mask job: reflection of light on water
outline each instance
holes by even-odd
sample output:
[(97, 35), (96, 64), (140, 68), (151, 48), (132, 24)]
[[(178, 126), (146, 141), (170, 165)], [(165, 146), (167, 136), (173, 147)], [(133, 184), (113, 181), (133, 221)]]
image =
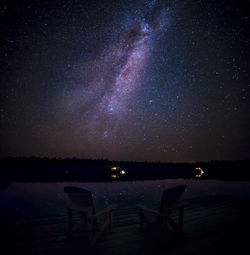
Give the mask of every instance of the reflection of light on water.
[(196, 170), (200, 171), (200, 173), (196, 175), (195, 176), (195, 177), (200, 178), (204, 173), (203, 169), (199, 167), (197, 167)]
[(115, 179), (119, 178), (123, 175), (126, 174), (126, 171), (118, 166), (111, 166), (110, 168), (112, 172), (111, 177), (111, 178)]

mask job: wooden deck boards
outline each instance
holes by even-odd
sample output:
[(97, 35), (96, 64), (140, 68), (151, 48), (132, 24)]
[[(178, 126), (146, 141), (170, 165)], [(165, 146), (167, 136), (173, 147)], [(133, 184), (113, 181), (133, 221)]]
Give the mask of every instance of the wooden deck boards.
[[(141, 233), (139, 226), (139, 221), (138, 212), (135, 206), (119, 206), (115, 212), (113, 223), (113, 229), (111, 232), (107, 231), (98, 241), (89, 254), (106, 254), (119, 255), (143, 253), (146, 254), (163, 254), (167, 251), (171, 254), (179, 254), (185, 251), (185, 254), (200, 254), (199, 250), (203, 250), (204, 254), (212, 249), (217, 249), (221, 252), (228, 250), (226, 245), (236, 248), (233, 243), (240, 245), (242, 240), (249, 243), (250, 239), (243, 231), (249, 231), (250, 223), (250, 206), (249, 201), (232, 197), (222, 196), (215, 196), (195, 198), (182, 201), (185, 203), (184, 224), (185, 237), (179, 237), (172, 232), (158, 240), (150, 233)], [(13, 251), (19, 254), (54, 254), (69, 255), (76, 254), (85, 254), (88, 252), (83, 244), (83, 240), (79, 239), (67, 241), (67, 217), (66, 211), (59, 214), (36, 219), (29, 222), (20, 222), (6, 234), (9, 244), (13, 244)], [(76, 214), (73, 219), (77, 222), (78, 218)], [(232, 243), (227, 245), (227, 239)]]

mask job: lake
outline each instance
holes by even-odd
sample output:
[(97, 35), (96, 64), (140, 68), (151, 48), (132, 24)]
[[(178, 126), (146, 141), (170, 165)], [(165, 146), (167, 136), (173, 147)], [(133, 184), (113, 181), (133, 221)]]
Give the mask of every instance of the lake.
[(121, 182), (99, 183), (80, 183), (76, 182), (70, 183), (13, 183), (9, 186), (0, 190), (0, 205), (1, 209), (0, 216), (0, 220), (2, 224), (17, 224), (21, 222), (26, 222), (35, 218), (51, 216), (65, 213), (68, 199), (63, 190), (64, 186), (75, 186), (87, 189), (92, 192), (95, 204), (98, 210), (114, 202), (120, 206), (129, 206), (133, 207), (138, 203), (143, 203), (147, 205), (154, 204), (159, 201), (163, 190), (174, 186), (183, 184), (187, 185), (187, 189), (183, 197), (183, 199), (209, 195), (222, 194), (232, 195), (250, 199), (250, 182), (207, 180), (181, 179), (166, 179), (168, 180)]

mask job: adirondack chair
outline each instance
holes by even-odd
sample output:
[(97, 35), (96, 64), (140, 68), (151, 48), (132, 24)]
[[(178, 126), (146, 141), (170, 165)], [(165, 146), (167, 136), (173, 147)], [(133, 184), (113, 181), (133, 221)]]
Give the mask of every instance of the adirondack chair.
[[(163, 192), (159, 209), (158, 210), (154, 210), (143, 205), (138, 204), (136, 205), (139, 210), (140, 224), (141, 230), (143, 230), (146, 224), (154, 227), (158, 232), (158, 230), (162, 230), (167, 231), (168, 229), (168, 225), (169, 225), (176, 231), (180, 233), (183, 233), (183, 224), (184, 210), (184, 206), (179, 201), (182, 195), (186, 189), (186, 185), (182, 185), (176, 187), (165, 190)], [(154, 222), (149, 222), (146, 217), (145, 212), (148, 213), (156, 215), (156, 221)], [(179, 209), (178, 219), (178, 223), (175, 222), (171, 217), (172, 212), (177, 209), (178, 211)]]
[[(112, 219), (114, 210), (117, 206), (115, 204), (111, 205), (100, 211), (96, 212), (91, 192), (81, 188), (68, 186), (64, 188), (64, 190), (68, 196), (71, 201), (67, 208), (68, 212), (68, 220), (69, 236), (72, 237), (73, 233), (77, 232), (77, 231), (85, 234), (86, 240), (90, 246), (94, 245), (99, 236), (103, 233), (108, 225), (110, 230), (112, 229)], [(79, 213), (81, 220), (81, 224), (76, 225), (77, 227), (73, 229), (72, 219), (72, 215), (73, 211)]]

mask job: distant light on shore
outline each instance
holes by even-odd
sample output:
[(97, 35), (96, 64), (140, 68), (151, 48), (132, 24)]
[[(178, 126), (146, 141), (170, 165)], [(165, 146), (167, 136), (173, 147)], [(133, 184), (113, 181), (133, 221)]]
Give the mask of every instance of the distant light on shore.
[(124, 175), (126, 173), (125, 170), (121, 170), (120, 173), (120, 174)]
[(196, 167), (196, 170), (200, 171), (200, 173), (196, 175), (194, 176), (198, 178), (199, 178), (204, 174), (204, 170), (202, 168), (198, 167)]
[(111, 178), (116, 179), (121, 177), (121, 176), (126, 174), (126, 171), (120, 167), (118, 166), (111, 166), (110, 168), (112, 172), (111, 177)]

